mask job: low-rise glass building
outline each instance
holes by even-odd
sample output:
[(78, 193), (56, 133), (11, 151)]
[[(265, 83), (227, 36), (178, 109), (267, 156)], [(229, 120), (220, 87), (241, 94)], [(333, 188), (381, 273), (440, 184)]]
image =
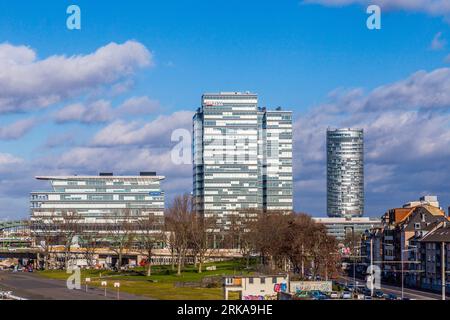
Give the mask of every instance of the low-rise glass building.
[(158, 176), (153, 172), (141, 172), (140, 176), (115, 176), (111, 173), (102, 173), (97, 176), (39, 176), (35, 179), (50, 182), (51, 189), (46, 191), (37, 191), (31, 192), (30, 199), (31, 221), (33, 234), (38, 237), (51, 230), (56, 234), (60, 233), (63, 226), (76, 223), (82, 232), (93, 230), (105, 232), (112, 228), (120, 229), (125, 223), (132, 224), (150, 215), (156, 217), (157, 225), (162, 225), (164, 220), (164, 194), (160, 184), (164, 177)]

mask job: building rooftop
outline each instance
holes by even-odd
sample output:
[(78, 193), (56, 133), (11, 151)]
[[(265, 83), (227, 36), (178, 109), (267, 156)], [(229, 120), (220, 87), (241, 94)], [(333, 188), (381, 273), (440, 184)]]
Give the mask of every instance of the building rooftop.
[(328, 126), (327, 131), (332, 132), (336, 132), (343, 131), (341, 132), (354, 131), (359, 131), (357, 132), (363, 131), (363, 128), (333, 128), (329, 127)]
[(102, 175), (92, 176), (73, 175), (69, 176), (36, 176), (35, 178), (38, 180), (95, 180), (100, 180), (98, 179), (105, 180), (123, 179), (134, 180), (143, 180), (141, 179), (149, 180), (147, 179), (156, 180), (161, 180), (165, 179), (165, 176), (149, 175), (124, 176)]
[(442, 226), (434, 231), (431, 232), (424, 236), (425, 237), (419, 241), (424, 242), (450, 242), (450, 223), (446, 222), (448, 223), (442, 223)]
[(372, 217), (349, 217), (351, 218), (343, 217), (313, 217), (313, 218), (316, 222), (327, 223), (381, 223), (381, 219), (380, 218)]
[(237, 92), (215, 92), (203, 93), (202, 97), (203, 96), (212, 95), (212, 96), (229, 95), (241, 95), (254, 96), (258, 95), (256, 93), (252, 93), (248, 91), (244, 92), (240, 92), (236, 91)]

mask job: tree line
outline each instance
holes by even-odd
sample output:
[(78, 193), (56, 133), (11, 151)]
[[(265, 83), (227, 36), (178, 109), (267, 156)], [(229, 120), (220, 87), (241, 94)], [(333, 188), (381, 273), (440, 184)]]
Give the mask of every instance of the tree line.
[(254, 209), (244, 210), (231, 215), (226, 219), (225, 228), (218, 229), (215, 218), (200, 214), (195, 210), (192, 197), (186, 194), (174, 198), (163, 217), (151, 213), (137, 214), (130, 210), (126, 210), (108, 218), (110, 223), (83, 223), (78, 213), (63, 211), (59, 218), (48, 221), (41, 219), (32, 222), (32, 229), (39, 237), (38, 243), (41, 247), (44, 258), (44, 267), (48, 268), (49, 257), (55, 244), (63, 245), (63, 258), (60, 267), (66, 268), (70, 260), (71, 252), (76, 237), (89, 267), (93, 267), (93, 262), (97, 249), (106, 248), (117, 256), (117, 269), (120, 270), (123, 256), (130, 250), (138, 252), (146, 258), (145, 263), (146, 274), (150, 277), (152, 268), (151, 263), (155, 248), (165, 247), (170, 251), (173, 270), (180, 276), (189, 259), (195, 264), (199, 273), (203, 272), (203, 267), (210, 254), (220, 254), (220, 249), (231, 249), (240, 253), (248, 269), (251, 263), (264, 272), (293, 272), (304, 278), (308, 275), (313, 277), (320, 276), (326, 278), (338, 272), (339, 258), (336, 239), (328, 235), (324, 226), (316, 223), (308, 214), (276, 211), (264, 212)]

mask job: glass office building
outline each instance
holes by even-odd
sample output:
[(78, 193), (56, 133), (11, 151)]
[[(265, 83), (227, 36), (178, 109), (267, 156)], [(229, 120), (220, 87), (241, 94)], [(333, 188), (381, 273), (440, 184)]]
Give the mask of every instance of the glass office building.
[(364, 211), (364, 160), (363, 129), (327, 129), (327, 214), (331, 217), (359, 217), (363, 215)]
[(292, 112), (279, 109), (270, 112), (263, 108), (258, 108), (258, 99), (257, 94), (233, 92), (204, 94), (199, 108), (193, 118), (193, 192), (196, 209), (207, 217), (214, 217), (217, 222), (217, 231), (226, 231), (231, 223), (230, 216), (247, 209), (291, 211), (292, 207)]
[(123, 222), (135, 222), (144, 217), (152, 215), (160, 220), (158, 224), (162, 224), (164, 217), (164, 193), (161, 189), (160, 182), (165, 178), (153, 172), (143, 172), (138, 176), (115, 176), (110, 173), (102, 173), (98, 176), (39, 176), (35, 179), (51, 182), (51, 190), (31, 192), (30, 198), (31, 216), (32, 225), (37, 226), (33, 230), (38, 234), (41, 227), (48, 224), (60, 225), (66, 223), (68, 218), (76, 220), (86, 230), (96, 229), (105, 231), (110, 227), (115, 226)]
[(339, 241), (345, 241), (346, 236), (354, 234), (358, 237), (367, 231), (372, 229), (381, 227), (381, 218), (359, 217), (352, 218), (338, 217), (318, 217), (312, 219), (316, 222), (324, 225), (327, 229), (327, 234), (334, 237)]

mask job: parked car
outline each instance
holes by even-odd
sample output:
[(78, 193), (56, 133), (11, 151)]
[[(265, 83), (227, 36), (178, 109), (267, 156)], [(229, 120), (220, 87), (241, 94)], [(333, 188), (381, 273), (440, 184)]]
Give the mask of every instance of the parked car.
[(366, 288), (365, 287), (362, 291), (362, 293), (366, 296), (372, 296), (372, 294), (371, 290), (370, 290)]
[(323, 300), (327, 299), (327, 296), (323, 293), (321, 291), (315, 290), (313, 291), (311, 291), (311, 295), (312, 299), (317, 300)]
[(338, 299), (340, 298), (340, 294), (338, 292), (334, 291), (330, 293), (330, 298), (333, 299)]
[(372, 300), (372, 297), (369, 295), (364, 295), (364, 300)]
[(351, 292), (347, 291), (344, 291), (342, 295), (342, 299), (352, 299), (352, 295)]
[(398, 299), (396, 295), (394, 294), (387, 294), (385, 297), (386, 300), (396, 300)]
[(384, 296), (384, 295), (383, 291), (379, 290), (377, 290), (374, 292), (374, 296), (377, 298), (383, 298)]

